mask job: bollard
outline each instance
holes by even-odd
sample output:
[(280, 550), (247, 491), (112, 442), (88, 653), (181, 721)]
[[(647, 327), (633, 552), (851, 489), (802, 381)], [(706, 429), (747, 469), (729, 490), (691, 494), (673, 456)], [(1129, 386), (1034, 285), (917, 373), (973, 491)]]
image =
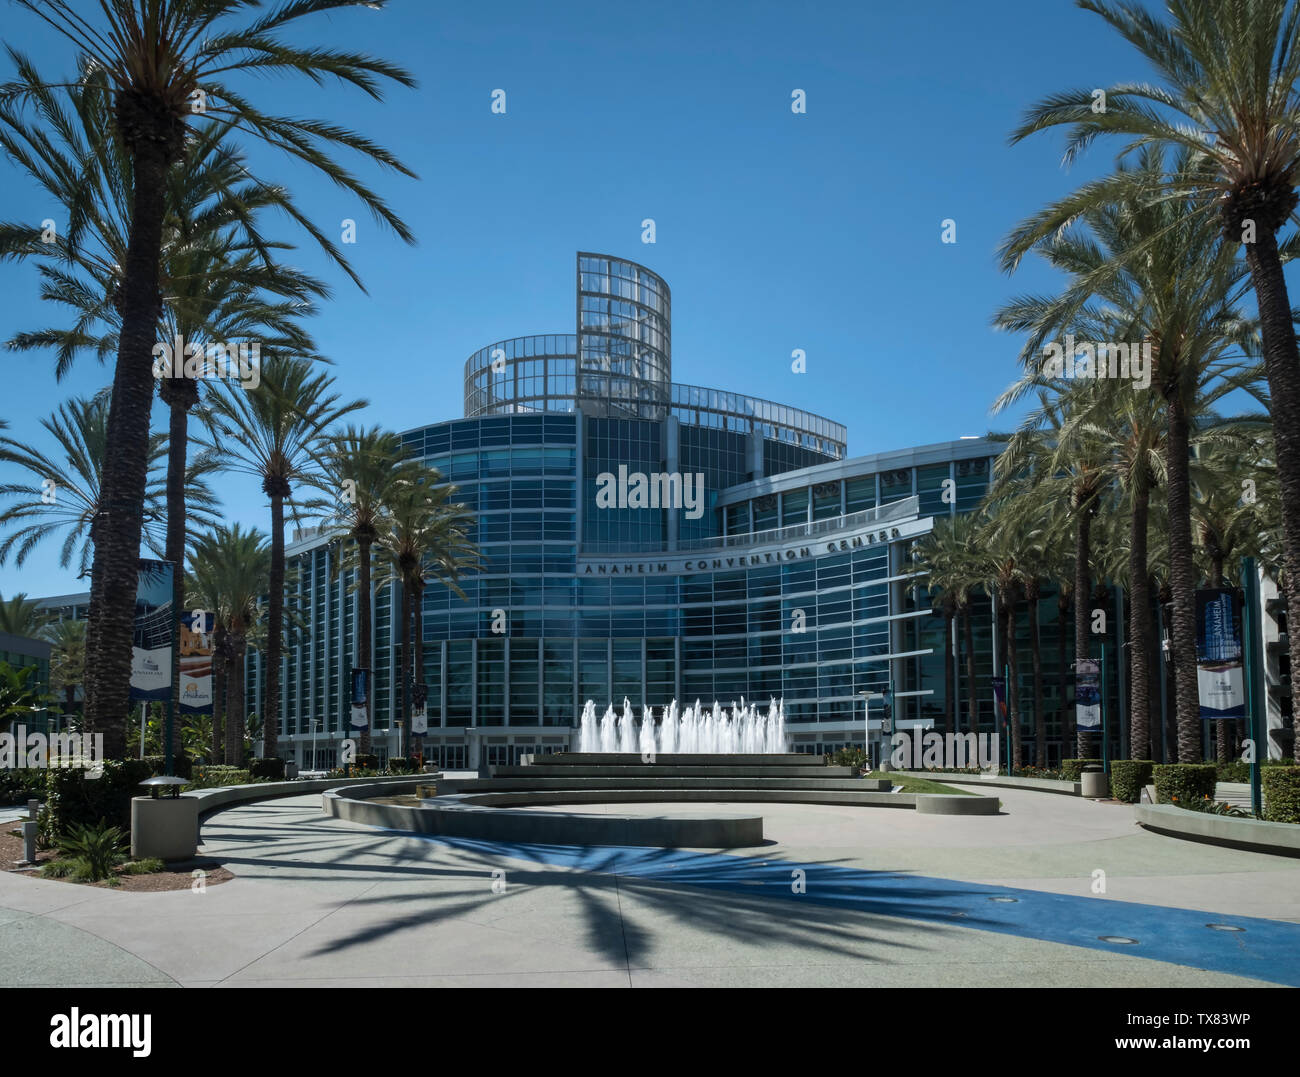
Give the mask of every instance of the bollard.
[(28, 812), (30, 820), (37, 820), (40, 806), (39, 800), (35, 799), (29, 799), (27, 803)]
[(33, 821), (27, 821), (22, 823), (22, 831), (24, 850), (24, 863), (33, 864), (36, 860), (36, 852), (38, 824)]

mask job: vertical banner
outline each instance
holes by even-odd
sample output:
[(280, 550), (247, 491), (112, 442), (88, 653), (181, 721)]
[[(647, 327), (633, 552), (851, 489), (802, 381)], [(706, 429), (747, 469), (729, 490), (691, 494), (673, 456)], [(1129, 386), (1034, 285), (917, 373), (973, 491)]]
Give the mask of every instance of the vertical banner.
[(131, 701), (167, 701), (171, 696), (172, 645), (175, 628), (173, 607), (173, 565), (169, 562), (142, 559), (139, 563), (137, 590), (133, 630), (130, 693)]
[(413, 708), (411, 718), (411, 727), (410, 731), (412, 735), (425, 735), (428, 729), (427, 714), (427, 684), (414, 684), (413, 689)]
[(1240, 607), (1237, 593), (1231, 589), (1199, 589), (1196, 594), (1197, 646), (1197, 674), (1200, 718), (1204, 720), (1245, 718), (1245, 692)]
[(195, 610), (182, 614), (179, 623), (180, 708), (184, 713), (211, 714), (213, 710), (213, 668), (215, 615), (201, 610)]
[(351, 670), (351, 729), (359, 731), (368, 728), (369, 723), (366, 705), (369, 699), (370, 681), (370, 669), (354, 667)]
[(995, 713), (996, 729), (1001, 730), (1006, 726), (1008, 712), (1005, 694), (1005, 677), (993, 677), (991, 681), (995, 704)]
[(1088, 730), (1099, 730), (1101, 723), (1101, 699), (1099, 669), (1099, 663), (1091, 660), (1082, 660), (1074, 662), (1075, 678), (1076, 728)]

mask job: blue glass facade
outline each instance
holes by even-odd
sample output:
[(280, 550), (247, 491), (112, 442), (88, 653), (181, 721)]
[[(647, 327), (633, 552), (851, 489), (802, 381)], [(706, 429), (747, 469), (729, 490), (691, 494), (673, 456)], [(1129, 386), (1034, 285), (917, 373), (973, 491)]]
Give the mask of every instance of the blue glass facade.
[[(474, 514), (484, 565), (463, 581), (464, 600), (435, 584), (424, 594), (422, 647), (430, 729), (423, 747), (447, 767), (463, 764), (468, 736), (480, 737), (490, 763), (565, 744), (585, 699), (659, 707), (670, 701), (784, 698), (796, 749), (812, 751), (862, 738), (861, 692), (895, 687), (901, 717), (925, 718), (944, 688), (928, 597), (905, 577), (906, 546), (932, 528), (933, 516), (972, 508), (987, 486), (994, 446), (972, 439), (846, 460), (844, 426), (789, 406), (671, 381), (669, 291), (657, 275), (624, 260), (585, 253), (578, 256), (575, 332), (510, 338), (476, 351), (465, 364), (465, 417), (405, 432), (407, 448), (440, 470)], [(290, 547), (306, 635), (290, 644), (284, 676), (286, 748), (305, 749), (312, 729), (343, 736), (346, 657), (354, 653), (355, 593), (325, 576), (331, 540), (307, 534)], [(375, 595), (376, 745), (395, 752), (397, 657), (390, 637), (398, 597), (386, 586)]]

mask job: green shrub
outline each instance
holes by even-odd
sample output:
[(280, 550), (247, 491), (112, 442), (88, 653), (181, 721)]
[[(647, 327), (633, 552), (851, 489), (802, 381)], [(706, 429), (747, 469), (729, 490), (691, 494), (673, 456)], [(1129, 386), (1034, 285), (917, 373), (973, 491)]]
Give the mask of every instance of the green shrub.
[(388, 774), (402, 774), (414, 772), (415, 767), (415, 760), (404, 757), (392, 757), (388, 761), (387, 768)]
[(76, 870), (76, 864), (70, 860), (52, 860), (45, 863), (41, 868), (39, 874), (45, 878), (65, 878), (72, 877)]
[(113, 876), (113, 869), (126, 858), (127, 834), (119, 827), (100, 823), (96, 825), (73, 825), (57, 845), (63, 858), (71, 862), (73, 866), (72, 877), (79, 880), (94, 882)]
[(1233, 817), (1248, 818), (1250, 813), (1241, 808), (1222, 802), (1218, 802), (1208, 797), (1191, 797), (1184, 799), (1180, 798), (1176, 806), (1182, 809), (1204, 813)]
[[(188, 779), (192, 777), (194, 762), (182, 752), (173, 757), (172, 773), (176, 776)], [(147, 755), (144, 761), (150, 764), (153, 776), (166, 774), (166, 761), (164, 755)]]
[(48, 795), (42, 821), (42, 830), (48, 843), (57, 845), (59, 839), (69, 836), (75, 826), (92, 827), (102, 824), (118, 827), (129, 832), (130, 824), (131, 800), (145, 793), (139, 784), (152, 775), (152, 769), (146, 760), (105, 760), (102, 765), (102, 773), (98, 778), (86, 776), (94, 772), (78, 768), (53, 768), (48, 773)]
[(1225, 763), (1217, 763), (1216, 779), (1221, 782), (1246, 783), (1250, 781), (1250, 763), (1238, 760)]
[(1063, 781), (1079, 782), (1082, 769), (1085, 765), (1102, 766), (1102, 759), (1082, 758), (1078, 759), (1063, 759), (1060, 769)]
[(353, 768), (360, 770), (369, 770), (378, 772), (379, 766), (378, 756), (373, 754), (357, 754), (352, 763)]
[(130, 875), (159, 873), (166, 870), (166, 865), (164, 861), (158, 858), (144, 858), (129, 862), (122, 867), (121, 873)]
[(1129, 803), (1138, 803), (1144, 786), (1151, 783), (1154, 760), (1113, 760), (1111, 764), (1110, 788), (1112, 797), (1117, 800)]
[(1300, 767), (1271, 767), (1262, 771), (1262, 781), (1264, 800), (1264, 819), (1275, 822), (1300, 823)]
[(828, 753), (825, 757), (828, 766), (849, 767), (857, 769), (865, 768), (867, 764), (866, 754), (863, 749), (853, 748), (845, 748), (832, 753)]
[(23, 768), (19, 769), (0, 769), (0, 806), (23, 805), (30, 799), (44, 800), (47, 793), (47, 769)]
[(248, 770), (228, 765), (195, 765), (192, 783), (186, 789), (197, 789), (249, 784), (252, 780)]
[(248, 770), (251, 777), (256, 780), (284, 781), (285, 775), (285, 760), (278, 757), (271, 757), (267, 758), (252, 758), (249, 762)]
[(1167, 764), (1152, 767), (1158, 803), (1184, 803), (1209, 799), (1213, 801), (1217, 776), (1217, 765), (1213, 763)]

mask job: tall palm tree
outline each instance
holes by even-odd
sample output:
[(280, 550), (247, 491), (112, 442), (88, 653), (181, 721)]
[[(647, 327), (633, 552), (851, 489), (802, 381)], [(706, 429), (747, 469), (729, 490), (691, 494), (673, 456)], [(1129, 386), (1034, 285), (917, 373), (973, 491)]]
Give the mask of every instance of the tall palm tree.
[(47, 618), (35, 600), (29, 600), (25, 593), (19, 593), (6, 600), (0, 595), (0, 632), (30, 638), (38, 638), (47, 625)]
[[(465, 598), (458, 581), (463, 572), (480, 565), (477, 547), (468, 537), (474, 518), (463, 505), (451, 502), (457, 488), (444, 483), (437, 469), (421, 464), (404, 476), (390, 496), (387, 523), (377, 543), (389, 560), (385, 578), (401, 588), (402, 611), (400, 709), (403, 722), (410, 721), (411, 685), (424, 683), (422, 660), (422, 596), (430, 578)], [(411, 638), (413, 621), (418, 660), (412, 672)]]
[(63, 619), (46, 626), (41, 635), (53, 645), (50, 666), (50, 688), (53, 693), (63, 692), (63, 713), (66, 718), (74, 714), (76, 707), (76, 693), (84, 681), (86, 621), (78, 619)]
[[(13, 500), (0, 514), (0, 564), (12, 555), (20, 568), (37, 545), (61, 533), (60, 566), (66, 568), (74, 561), (83, 576), (91, 562), (96, 520), (107, 511), (102, 483), (108, 452), (109, 391), (105, 390), (91, 398), (72, 398), (40, 423), (54, 441), (53, 449), (0, 437), (0, 461), (16, 465), (31, 477), (26, 481), (0, 484), (0, 496)], [(158, 469), (167, 451), (162, 436), (150, 438), (151, 478), (146, 488), (144, 540), (155, 556), (163, 556), (165, 536), (163, 529), (166, 481)], [(217, 504), (205, 480), (213, 464), (203, 458), (188, 465), (185, 481), (198, 526), (212, 522)]]
[[(1172, 171), (1154, 184), (1142, 174), (1122, 173), (1084, 186), (1023, 224), (1003, 248), (1003, 263), (1009, 269), (1038, 241), (1096, 205), (1138, 199), (1178, 206), (1195, 226), (1219, 227), (1230, 247), (1242, 246), (1257, 300), (1265, 365), (1274, 415), (1284, 554), (1289, 577), (1300, 578), (1300, 425), (1300, 360), (1283, 266), (1296, 235), (1279, 244), (1279, 231), (1295, 217), (1300, 169), (1300, 9), (1293, 0), (1168, 0), (1168, 20), (1161, 20), (1138, 4), (1080, 0), (1080, 6), (1101, 16), (1159, 74), (1160, 84), (1130, 82), (1106, 89), (1102, 108), (1092, 87), (1056, 94), (1031, 108), (1011, 139), (1016, 142), (1048, 127), (1069, 126), (1065, 159), (1072, 162), (1105, 133), (1127, 137), (1124, 153), (1150, 146), (1172, 147), (1203, 167)], [(1190, 555), (1181, 536), (1183, 491), (1170, 489), (1175, 502), (1174, 541), (1176, 663), (1186, 661), (1185, 565)], [(1288, 622), (1300, 624), (1300, 587), (1287, 590)], [(1291, 663), (1292, 694), (1300, 700), (1300, 663)], [(1188, 704), (1188, 685), (1182, 676), (1177, 690), (1180, 713)], [(1164, 355), (1179, 344), (1175, 339), (1164, 341)], [(1180, 743), (1188, 737), (1180, 719)]]
[(930, 534), (917, 543), (912, 552), (913, 570), (925, 574), (931, 602), (943, 617), (943, 658), (945, 682), (945, 713), (948, 731), (958, 732), (958, 706), (953, 648), (954, 625), (964, 604), (968, 603), (971, 586), (971, 525), (968, 515), (938, 518)]
[[(245, 692), (245, 659), (250, 639), (261, 617), (260, 603), (270, 583), (271, 555), (265, 534), (255, 529), (245, 531), (236, 523), (233, 527), (218, 526), (196, 541), (191, 566), (189, 596), (194, 603), (213, 609), (223, 632), (222, 663), (225, 669), (225, 762), (234, 765), (242, 765), (246, 715)], [(214, 699), (213, 737), (216, 732)]]
[[(128, 698), (131, 627), (146, 478), (150, 410), (153, 391), (152, 350), (160, 307), (160, 269), (168, 172), (182, 159), (192, 124), (229, 123), (251, 138), (279, 149), (317, 169), (357, 198), (375, 217), (409, 242), (412, 234), (383, 200), (338, 160), (338, 148), (353, 150), (370, 162), (411, 174), (394, 156), (370, 140), (333, 123), (266, 114), (225, 79), (230, 75), (301, 74), (319, 83), (327, 77), (351, 84), (378, 100), (386, 80), (414, 86), (412, 77), (395, 65), (357, 53), (287, 43), (279, 35), (308, 16), (354, 5), (341, 0), (295, 0), (238, 25), (229, 21), (244, 15), (241, 0), (101, 0), (96, 17), (82, 16), (65, 0), (18, 0), (106, 72), (113, 89), (113, 111), (105, 119), (124, 145), (134, 182), (127, 254), (118, 301), (122, 316), (114, 377), (113, 410), (109, 425), (109, 465), (105, 471), (105, 515), (95, 522), (88, 647), (87, 718), (96, 728), (120, 726)], [(20, 80), (0, 89), (0, 104), (30, 100), (33, 91)], [(337, 247), (304, 219), (314, 238), (339, 261)], [(75, 238), (84, 206), (71, 206), (70, 232)], [(383, 0), (364, 0), (366, 8), (381, 8)]]
[[(1170, 525), (1172, 609), (1172, 647), (1181, 756), (1189, 761), (1198, 749), (1200, 730), (1195, 645), (1195, 574), (1190, 511), (1191, 439), (1197, 412), (1218, 394), (1241, 383), (1236, 379), (1244, 365), (1238, 357), (1250, 334), (1236, 307), (1246, 287), (1245, 270), (1231, 245), (1222, 242), (1216, 218), (1197, 216), (1193, 199), (1185, 194), (1154, 203), (1135, 192), (1156, 187), (1171, 175), (1184, 187), (1205, 176), (1205, 162), (1184, 151), (1167, 166), (1161, 149), (1148, 147), (1139, 154), (1134, 168), (1120, 167), (1116, 176), (1133, 178), (1126, 200), (1093, 204), (1076, 216), (1075, 226), (1039, 241), (1035, 249), (1071, 275), (1064, 292), (1048, 301), (1031, 297), (1014, 302), (999, 315), (999, 324), (1031, 333), (1021, 356), (1027, 370), (1041, 377), (1045, 341), (1054, 333), (1070, 332), (1087, 341), (1139, 344), (1151, 354), (1150, 389), (1162, 407), (1165, 486)], [(1145, 423), (1147, 388), (1122, 381), (1108, 384), (1118, 394), (1139, 393), (1142, 402), (1128, 402)], [(1106, 382), (1092, 381), (1102, 396), (1111, 395)], [(1089, 593), (1080, 585), (1075, 594)]]
[[(1009, 519), (999, 519), (998, 505), (982, 525), (980, 547), (985, 575), (985, 587), (997, 598), (999, 621), (1004, 634), (1004, 655), (1009, 728), (1011, 736), (1011, 758), (1007, 763), (1012, 772), (1023, 767), (1023, 751), (1020, 720), (1019, 669), (1017, 641), (1017, 614), (1026, 576), (1022, 554), (1029, 536), (1018, 527), (1009, 525)], [(1000, 734), (995, 726), (995, 736)]]
[[(260, 385), (247, 389), (224, 386), (209, 395), (203, 417), (212, 435), (214, 449), (218, 441), (240, 446), (240, 452), (223, 456), (222, 467), (256, 477), (269, 500), (271, 512), (271, 557), (267, 619), (266, 667), (263, 710), (265, 754), (270, 758), (277, 753), (280, 706), (280, 666), (283, 644), (285, 561), (284, 529), (286, 504), (296, 520), (307, 506), (289, 501), (296, 485), (316, 485), (331, 440), (327, 429), (350, 413), (365, 406), (364, 400), (340, 404), (330, 375), (315, 373), (312, 361), (278, 354), (263, 360)], [(308, 501), (311, 507), (319, 508), (319, 502)]]
[[(400, 435), (379, 429), (349, 426), (331, 439), (325, 451), (320, 486), (337, 506), (329, 521), (331, 531), (355, 544), (357, 611), (357, 650), (359, 667), (370, 670), (372, 663), (373, 548), (386, 526), (391, 505), (402, 487), (413, 480), (417, 474), (410, 463)], [(366, 725), (360, 737), (360, 754), (369, 754), (371, 750), (371, 703), (368, 697)]]

